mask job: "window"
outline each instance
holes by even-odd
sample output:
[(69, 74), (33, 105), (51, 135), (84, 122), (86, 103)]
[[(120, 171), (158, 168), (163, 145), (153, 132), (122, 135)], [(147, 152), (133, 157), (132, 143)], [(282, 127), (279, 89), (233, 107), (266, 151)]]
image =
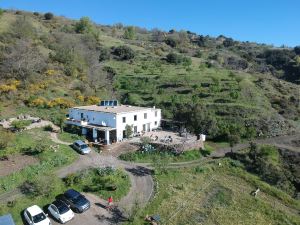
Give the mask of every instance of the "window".
[(137, 133), (137, 126), (134, 126), (134, 133)]
[(137, 115), (134, 115), (134, 121), (137, 121)]
[(155, 111), (155, 117), (157, 117), (157, 111)]
[(157, 126), (157, 121), (155, 121), (155, 126)]
[(147, 113), (144, 113), (144, 119), (147, 119)]
[(123, 124), (124, 123), (126, 123), (126, 117), (122, 117)]

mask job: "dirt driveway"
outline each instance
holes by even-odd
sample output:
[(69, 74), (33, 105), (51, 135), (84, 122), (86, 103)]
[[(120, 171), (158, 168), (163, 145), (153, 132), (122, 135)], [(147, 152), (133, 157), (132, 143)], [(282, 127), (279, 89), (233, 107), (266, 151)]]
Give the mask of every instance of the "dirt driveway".
[[(105, 201), (101, 199), (100, 200), (97, 196), (87, 193), (83, 193), (86, 197), (91, 203), (91, 208), (85, 212), (80, 214), (76, 213), (75, 212), (75, 216), (73, 220), (67, 223), (67, 224), (74, 225), (105, 225), (118, 224), (125, 221), (127, 219), (123, 217), (121, 212), (116, 210), (109, 212), (105, 209)], [(51, 218), (52, 225), (58, 225), (61, 224)]]

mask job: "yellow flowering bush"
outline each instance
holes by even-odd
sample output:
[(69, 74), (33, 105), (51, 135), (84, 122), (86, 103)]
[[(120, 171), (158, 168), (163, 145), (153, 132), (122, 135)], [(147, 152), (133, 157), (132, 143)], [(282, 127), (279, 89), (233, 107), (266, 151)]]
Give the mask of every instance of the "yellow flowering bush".
[(6, 84), (4, 84), (0, 85), (0, 92), (7, 93), (12, 91), (16, 91), (19, 86), (21, 82), (17, 80), (11, 80)]
[(58, 72), (57, 71), (52, 69), (49, 69), (44, 73), (48, 76), (52, 76), (57, 74)]
[(96, 96), (86, 96), (85, 98), (85, 102), (88, 104), (94, 105), (92, 104), (98, 104), (100, 102), (100, 98)]
[(59, 106), (61, 108), (68, 108), (73, 106), (74, 105), (73, 102), (67, 99), (63, 98), (56, 98), (52, 100), (47, 102), (47, 107), (51, 108)]
[(40, 90), (43, 90), (47, 88), (48, 87), (48, 83), (46, 82), (43, 82), (35, 84), (30, 84), (29, 87), (29, 91), (34, 93)]
[(76, 90), (74, 93), (76, 99), (80, 101), (81, 102), (83, 102), (84, 101), (84, 97), (81, 93), (80, 91)]
[(34, 107), (44, 107), (46, 104), (46, 100), (43, 98), (35, 98), (37, 99), (33, 99), (33, 100), (29, 102), (29, 106)]

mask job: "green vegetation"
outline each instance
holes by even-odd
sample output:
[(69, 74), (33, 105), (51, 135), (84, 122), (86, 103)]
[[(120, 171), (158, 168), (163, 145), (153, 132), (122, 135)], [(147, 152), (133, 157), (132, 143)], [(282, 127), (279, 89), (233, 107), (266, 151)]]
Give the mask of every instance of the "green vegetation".
[(124, 196), (128, 193), (130, 186), (129, 178), (125, 172), (121, 170), (114, 170), (107, 168), (105, 169), (88, 169), (75, 174), (71, 174), (62, 180), (58, 178), (53, 174), (48, 174), (48, 176), (39, 176), (34, 179), (23, 182), (20, 188), (25, 196), (18, 199), (5, 205), (0, 205), (0, 214), (4, 214), (8, 212), (12, 214), (14, 219), (17, 224), (22, 224), (20, 212), (33, 203), (43, 207), (52, 202), (58, 195), (63, 193), (66, 189), (73, 188), (81, 192), (90, 192), (99, 195), (105, 199), (110, 195), (113, 195), (116, 200), (117, 200)]
[(97, 196), (101, 196), (101, 198), (106, 199), (110, 196), (113, 196), (115, 200), (119, 200), (127, 194), (130, 188), (130, 181), (128, 175), (122, 170), (108, 167), (106, 168), (90, 169), (82, 171), (76, 174), (71, 174), (66, 177), (63, 180), (66, 186), (70, 188), (71, 187), (77, 190), (84, 192), (90, 192), (96, 194)]
[(140, 151), (127, 153), (120, 155), (121, 160), (138, 162), (151, 163), (156, 160), (166, 160), (169, 162), (182, 162), (187, 161), (196, 160), (201, 158), (201, 152), (198, 150), (188, 150), (190, 151), (186, 151), (179, 155), (174, 155), (173, 153), (165, 152), (160, 152), (156, 151), (150, 152), (144, 152)]
[[(47, 20), (49, 20), (53, 19), (54, 15), (50, 12), (44, 14), (44, 18)], [(36, 15), (36, 14), (35, 13), (35, 15)]]
[(133, 152), (125, 153), (120, 155), (119, 157), (121, 160), (139, 162), (147, 163), (151, 163), (158, 160), (165, 161), (169, 163), (174, 162), (182, 162), (196, 160), (200, 159), (202, 156), (206, 156), (210, 154), (214, 149), (213, 147), (208, 144), (205, 143), (205, 150), (191, 150), (185, 151), (180, 154), (174, 154), (176, 153), (165, 150), (167, 151), (158, 151), (154, 149), (152, 150), (147, 151), (143, 151), (143, 149)]
[(128, 26), (130, 27), (126, 27), (125, 30), (124, 34), (124, 38), (127, 39), (133, 40), (135, 36), (135, 28), (132, 26)]
[(84, 140), (85, 138), (85, 137), (80, 135), (66, 132), (63, 132), (58, 134), (58, 138), (63, 141), (72, 143), (73, 142), (77, 140)]
[(78, 156), (70, 147), (63, 145), (58, 145), (52, 142), (49, 138), (49, 134), (41, 129), (34, 129), (32, 130), (25, 131), (22, 133), (16, 134), (15, 140), (8, 143), (7, 147), (0, 151), (1, 156), (4, 156), (14, 154), (26, 154), (31, 155), (35, 157), (39, 160), (39, 163), (32, 165), (30, 165), (21, 170), (22, 171), (14, 172), (7, 176), (0, 178), (0, 193), (3, 193), (7, 191), (12, 190), (20, 185), (26, 181), (32, 181), (44, 176), (56, 170), (61, 167), (69, 164), (75, 160)]
[[(290, 49), (274, 49), (270, 46), (235, 41), (230, 38), (222, 36), (215, 38), (196, 34), (189, 31), (174, 31), (166, 32), (158, 30), (149, 31), (136, 27), (125, 27), (120, 24), (109, 26), (94, 25), (86, 16), (75, 22), (59, 17), (47, 20), (33, 13), (8, 11), (4, 12), (0, 22), (1, 42), (8, 50), (3, 51), (1, 67), (2, 77), (0, 88), (1, 98), (1, 107), (0, 119), (21, 113), (28, 113), (60, 123), (58, 118), (67, 113), (66, 109), (74, 105), (96, 104), (100, 99), (116, 96), (121, 103), (145, 106), (156, 106), (162, 109), (164, 118), (180, 120), (186, 124), (193, 133), (205, 132), (211, 140), (228, 141), (229, 135), (236, 135), (242, 138), (250, 139), (257, 136), (269, 136), (285, 134), (293, 127), (299, 127), (298, 77), (299, 61), (298, 48)], [(295, 83), (281, 82), (277, 78), (288, 80)]]
[(13, 127), (18, 130), (24, 129), (26, 127), (32, 123), (32, 121), (30, 120), (15, 120), (11, 123), (12, 127)]
[(271, 185), (273, 185), (282, 190), (293, 197), (297, 197), (298, 192), (297, 187), (299, 184), (299, 175), (296, 171), (300, 169), (298, 163), (297, 165), (297, 160), (299, 160), (299, 156), (297, 153), (286, 151), (281, 153), (276, 147), (267, 145), (259, 146), (255, 144), (251, 144), (250, 148), (248, 151), (241, 153), (232, 153), (230, 157), (242, 163), (247, 171), (257, 175), (263, 180)]
[(1, 150), (2, 150), (8, 147), (9, 144), (14, 140), (15, 136), (13, 133), (2, 128), (0, 128), (0, 157), (2, 154)]
[[(225, 159), (214, 162), (203, 163), (194, 168), (170, 170), (166, 173), (159, 173), (155, 175), (156, 180), (158, 184), (156, 196), (144, 210), (139, 210), (133, 221), (126, 224), (143, 224), (145, 215), (154, 215), (159, 214), (163, 224), (239, 224), (242, 220), (244, 224), (264, 224), (268, 223), (273, 224), (298, 224), (300, 221), (297, 212), (300, 207), (299, 203), (283, 192), (263, 182), (259, 178), (248, 173), (239, 167), (233, 166), (230, 160)], [(250, 193), (258, 187), (262, 190), (255, 199)], [(217, 166), (220, 162), (221, 166)]]

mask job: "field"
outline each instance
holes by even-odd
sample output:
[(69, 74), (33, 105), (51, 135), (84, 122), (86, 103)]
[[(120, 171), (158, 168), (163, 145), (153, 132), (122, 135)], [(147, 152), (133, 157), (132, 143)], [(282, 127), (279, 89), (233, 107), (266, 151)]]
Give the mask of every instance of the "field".
[[(146, 214), (151, 215), (160, 215), (163, 224), (227, 224), (259, 224), (263, 225), (268, 224), (299, 224), (300, 220), (298, 213), (300, 209), (299, 201), (293, 199), (283, 192), (263, 182), (257, 177), (245, 172), (233, 161), (225, 159), (203, 164), (193, 168), (170, 170), (168, 173), (156, 174), (155, 178), (157, 183), (157, 188), (155, 197), (145, 210), (139, 211), (137, 216), (134, 221), (127, 224), (144, 224), (143, 219)], [(255, 199), (250, 193), (258, 187), (262, 190)]]

